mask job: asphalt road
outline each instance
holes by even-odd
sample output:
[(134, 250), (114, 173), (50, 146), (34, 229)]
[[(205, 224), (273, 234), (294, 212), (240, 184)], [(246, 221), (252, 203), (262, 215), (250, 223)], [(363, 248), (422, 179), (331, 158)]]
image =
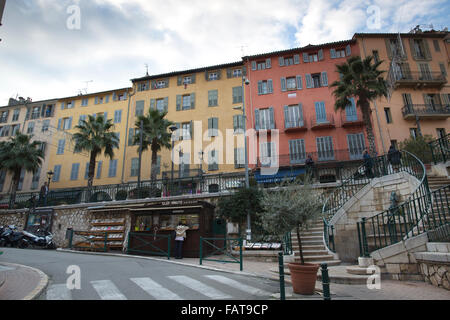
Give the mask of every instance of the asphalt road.
[(129, 258), (70, 253), (51, 250), (18, 249), (2, 248), (4, 253), (0, 260), (7, 262), (21, 264), (37, 268), (41, 270), (49, 276), (49, 284), (45, 293), (41, 295), (40, 299), (51, 300), (195, 300), (273, 300), (272, 294), (279, 293), (279, 282), (264, 279), (208, 270), (161, 261), (148, 260), (136, 258)]

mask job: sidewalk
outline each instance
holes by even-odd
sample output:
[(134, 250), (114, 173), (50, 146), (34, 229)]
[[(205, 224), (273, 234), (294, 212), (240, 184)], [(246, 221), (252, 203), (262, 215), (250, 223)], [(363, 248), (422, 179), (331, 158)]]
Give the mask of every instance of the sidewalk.
[(48, 283), (48, 276), (39, 270), (31, 267), (3, 262), (0, 262), (0, 300), (32, 300), (37, 298), (46, 287)]

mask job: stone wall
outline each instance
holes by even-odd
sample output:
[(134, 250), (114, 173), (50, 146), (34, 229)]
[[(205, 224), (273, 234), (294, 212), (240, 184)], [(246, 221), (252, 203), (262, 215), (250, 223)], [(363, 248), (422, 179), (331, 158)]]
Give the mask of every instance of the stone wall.
[(427, 243), (427, 252), (419, 252), (414, 255), (419, 265), (419, 270), (423, 278), (423, 280), (435, 286), (450, 290), (450, 243)]
[(356, 262), (360, 254), (359, 249), (359, 243), (357, 229), (357, 222), (360, 222), (362, 218), (369, 218), (388, 209), (391, 204), (390, 198), (392, 192), (397, 192), (399, 203), (403, 203), (420, 182), (417, 179), (406, 173), (403, 172), (374, 179), (363, 188), (340, 209), (330, 221), (335, 227), (335, 238), (336, 250), (340, 259), (345, 262)]
[(15, 225), (17, 228), (22, 229), (26, 222), (28, 210), (0, 210), (0, 226), (2, 226)]

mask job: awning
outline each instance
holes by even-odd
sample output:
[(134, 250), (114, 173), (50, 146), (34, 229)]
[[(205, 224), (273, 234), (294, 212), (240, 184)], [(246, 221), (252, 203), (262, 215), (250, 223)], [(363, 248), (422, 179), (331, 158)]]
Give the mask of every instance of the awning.
[(258, 183), (275, 183), (280, 182), (284, 179), (289, 178), (294, 178), (306, 172), (305, 168), (297, 168), (293, 169), (287, 168), (289, 169), (279, 169), (277, 173), (273, 175), (262, 175), (260, 171), (255, 172), (254, 174), (255, 178)]

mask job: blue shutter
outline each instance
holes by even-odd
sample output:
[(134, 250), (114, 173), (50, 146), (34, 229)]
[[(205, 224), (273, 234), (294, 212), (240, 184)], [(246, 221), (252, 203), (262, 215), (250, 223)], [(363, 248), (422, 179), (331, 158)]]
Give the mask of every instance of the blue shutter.
[(351, 55), (351, 47), (352, 46), (348, 45), (346, 47), (346, 55), (349, 56)]
[(289, 128), (291, 127), (290, 123), (289, 114), (288, 106), (284, 106), (284, 110), (285, 122), (285, 128)]
[(270, 124), (270, 129), (275, 129), (274, 113), (274, 109), (273, 107), (269, 107)]
[(260, 128), (260, 124), (259, 109), (256, 109), (255, 112), (255, 130), (259, 130)]
[(177, 95), (176, 98), (176, 111), (180, 111), (181, 109), (182, 97), (181, 95)]
[(69, 122), (68, 129), (71, 129), (72, 127), (72, 121), (73, 117), (69, 117)]
[(302, 90), (302, 77), (301, 75), (297, 75), (296, 77), (297, 87), (298, 90)]
[(272, 79), (268, 79), (267, 81), (268, 93), (273, 93), (273, 83)]
[(320, 61), (324, 59), (323, 53), (323, 49), (320, 49), (318, 52), (318, 60)]
[(306, 88), (313, 88), (313, 83), (312, 78), (310, 74), (305, 74), (306, 82)]
[(151, 110), (155, 110), (156, 108), (156, 99), (151, 99), (150, 102), (150, 108)]
[(271, 58), (267, 58), (265, 63), (266, 65), (266, 69), (270, 69), (271, 67)]
[(327, 72), (323, 72), (321, 73), (322, 81), (322, 87), (324, 87), (328, 86), (328, 81)]
[(251, 63), (251, 67), (254, 72), (257, 68), (257, 64), (256, 61), (252, 61)]
[(331, 59), (335, 59), (336, 57), (336, 51), (333, 47), (331, 50), (330, 48), (330, 53)]
[(279, 57), (279, 66), (282, 67), (284, 66), (284, 57)]
[(286, 78), (282, 77), (281, 80), (281, 89), (283, 92), (287, 90), (286, 87)]
[(98, 164), (97, 169), (97, 173), (96, 178), (99, 179), (101, 178), (102, 165), (102, 161), (99, 161)]
[(62, 120), (60, 117), (58, 120), (58, 125), (57, 129), (60, 130), (61, 130)]
[(293, 56), (294, 61), (294, 65), (295, 63), (296, 65), (300, 63), (300, 58), (298, 54), (297, 54)]
[(195, 93), (191, 93), (190, 98), (191, 105), (191, 109), (195, 109)]
[(346, 107), (345, 109), (346, 117), (347, 121), (356, 121), (357, 119), (357, 113), (356, 106), (354, 98), (351, 98), (349, 99), (351, 104)]
[(318, 123), (322, 123), (326, 122), (326, 117), (325, 106), (324, 102), (315, 102), (316, 118), (316, 122)]
[(258, 81), (258, 95), (259, 95), (263, 94), (262, 89), (262, 81)]
[(309, 61), (309, 57), (308, 53), (303, 53), (303, 59), (304, 63), (308, 63)]

